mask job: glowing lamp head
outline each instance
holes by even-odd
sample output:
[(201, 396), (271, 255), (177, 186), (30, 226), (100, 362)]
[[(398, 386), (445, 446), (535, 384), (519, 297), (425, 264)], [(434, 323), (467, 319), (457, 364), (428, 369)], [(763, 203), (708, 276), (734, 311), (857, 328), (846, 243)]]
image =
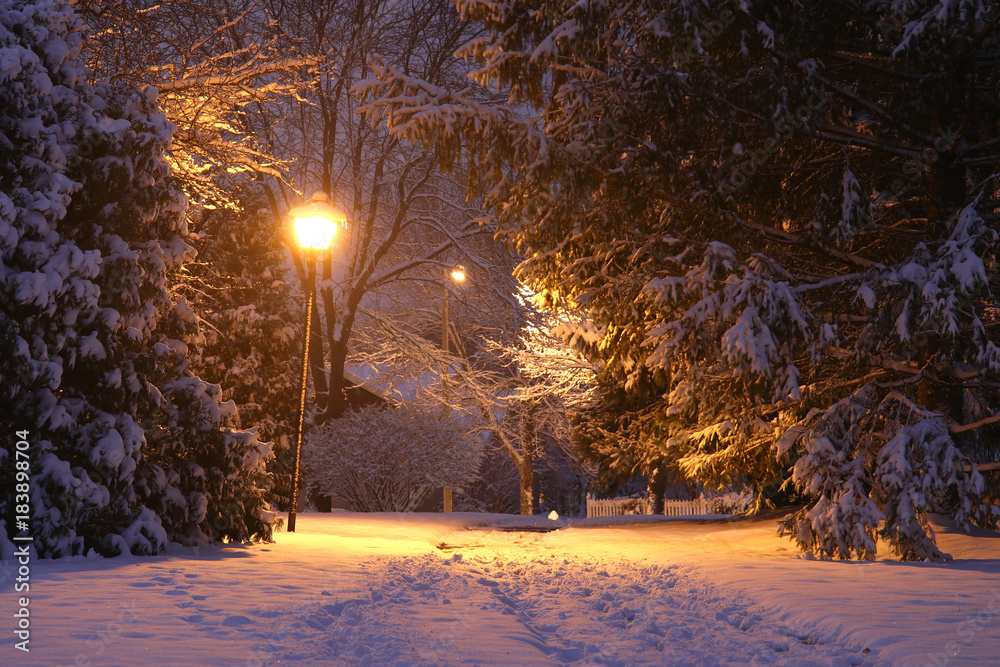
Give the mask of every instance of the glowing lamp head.
[(293, 222), (299, 243), (302, 247), (307, 249), (324, 250), (328, 249), (339, 227), (346, 222), (346, 217), (343, 213), (327, 203), (325, 193), (317, 192), (313, 195), (311, 203), (291, 209), (289, 215)]
[(294, 220), (294, 224), (299, 243), (302, 247), (307, 249), (324, 250), (328, 249), (336, 233), (337, 225), (327, 218), (321, 217), (299, 217)]
[(457, 265), (451, 272), (452, 279), (457, 282), (461, 282), (465, 280), (466, 276), (465, 268), (461, 265)]

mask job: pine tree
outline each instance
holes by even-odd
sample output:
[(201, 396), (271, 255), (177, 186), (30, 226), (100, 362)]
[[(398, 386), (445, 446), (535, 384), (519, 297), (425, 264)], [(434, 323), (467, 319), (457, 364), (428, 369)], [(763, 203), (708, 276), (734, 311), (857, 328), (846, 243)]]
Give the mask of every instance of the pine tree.
[(784, 524), (802, 548), (837, 557), (871, 557), (874, 537), (884, 536), (903, 558), (941, 557), (923, 517), (930, 511), (945, 511), (961, 524), (996, 522), (996, 488), (988, 492), (976, 466), (999, 460), (1000, 451), (983, 436), (998, 422), (996, 388), (1000, 366), (996, 311), (998, 199), (998, 11), (996, 3), (881, 0), (861, 5), (823, 2), (595, 2), (462, 0), (456, 4), (465, 19), (484, 22), (490, 34), (469, 44), (460, 54), (478, 62), (475, 82), (510, 94), (507, 106), (485, 105), (477, 90), (449, 91), (376, 61), (378, 81), (367, 84), (369, 118), (386, 119), (392, 132), (438, 149), (442, 165), (468, 168), (470, 193), (481, 194), (525, 259), (516, 274), (552, 305), (580, 309), (590, 322), (576, 332), (582, 348), (602, 363), (603, 398), (578, 436), (611, 476), (662, 469), (714, 485), (747, 483), (763, 505), (778, 492), (799, 494), (808, 505)]
[[(183, 241), (185, 202), (163, 157), (173, 129), (158, 111), (155, 91), (105, 83), (91, 84), (79, 60), (82, 34), (71, 4), (62, 0), (0, 1), (0, 40), (5, 57), (0, 84), (0, 254), (0, 394), (5, 432), (26, 431), (30, 457), (27, 483), (30, 503), (29, 533), (39, 554), (48, 558), (96, 551), (103, 554), (159, 552), (168, 541), (268, 538), (271, 527), (261, 519), (263, 465), (270, 452), (252, 433), (224, 427), (234, 405), (220, 401), (220, 389), (190, 374), (187, 342), (198, 330), (187, 307), (170, 299), (166, 274), (188, 258), (190, 247)], [(9, 523), (15, 498), (6, 494), (0, 501), (0, 551), (9, 556), (19, 525)], [(3, 488), (14, 489), (14, 451), (6, 438), (1, 452)]]
[(277, 225), (258, 192), (244, 189), (237, 197), (239, 208), (206, 210), (191, 223), (191, 243), (198, 251), (197, 257), (172, 275), (171, 290), (188, 304), (198, 320), (197, 336), (190, 347), (193, 369), (199, 377), (223, 387), (222, 399), (235, 402), (237, 427), (255, 428), (259, 440), (270, 443), (275, 453), (267, 468), (276, 475), (289, 476), (292, 459), (289, 443), (294, 441), (301, 369), (302, 321), (303, 303), (294, 296), (294, 272), (288, 257), (286, 225)]

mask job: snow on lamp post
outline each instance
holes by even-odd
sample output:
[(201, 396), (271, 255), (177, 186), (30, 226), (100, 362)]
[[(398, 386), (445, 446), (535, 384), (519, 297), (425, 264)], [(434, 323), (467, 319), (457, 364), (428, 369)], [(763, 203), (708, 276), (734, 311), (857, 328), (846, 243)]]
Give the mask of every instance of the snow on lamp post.
[(325, 193), (315, 192), (309, 204), (293, 208), (289, 212), (299, 244), (302, 248), (306, 271), (306, 287), (307, 301), (305, 319), (305, 331), (297, 439), (294, 455), (292, 493), (287, 530), (294, 533), (295, 527), (300, 470), (300, 460), (305, 418), (311, 324), (315, 285), (315, 266), (319, 253), (328, 249), (342, 221), (346, 220), (344, 214), (329, 204)]
[[(442, 348), (446, 358), (449, 353), (449, 293), (447, 281), (443, 285), (442, 326)], [(444, 403), (445, 417), (450, 416), (450, 400), (448, 391), (447, 376), (451, 370), (446, 361), (445, 372), (442, 378), (442, 388)], [(452, 489), (448, 487), (443, 487), (443, 512), (452, 512)], [(453, 281), (457, 283), (463, 282), (466, 277), (465, 267), (458, 265), (451, 270), (450, 275)]]

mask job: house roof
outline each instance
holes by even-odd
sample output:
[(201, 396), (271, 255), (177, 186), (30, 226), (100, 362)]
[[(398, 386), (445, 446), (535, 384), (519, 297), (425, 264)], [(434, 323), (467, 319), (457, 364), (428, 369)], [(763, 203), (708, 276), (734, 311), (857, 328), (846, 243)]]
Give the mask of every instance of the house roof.
[(358, 406), (373, 403), (385, 403), (394, 404), (395, 402), (385, 395), (381, 389), (357, 375), (345, 369), (343, 375), (345, 382), (345, 392), (348, 398), (348, 403), (353, 406)]

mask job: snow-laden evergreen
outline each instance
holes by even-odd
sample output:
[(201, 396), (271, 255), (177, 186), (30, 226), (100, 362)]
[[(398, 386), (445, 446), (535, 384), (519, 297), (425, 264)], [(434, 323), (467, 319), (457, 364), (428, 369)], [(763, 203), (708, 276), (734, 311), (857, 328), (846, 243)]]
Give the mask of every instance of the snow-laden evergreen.
[(255, 427), (259, 438), (273, 445), (275, 456), (268, 464), (268, 470), (276, 474), (274, 499), (281, 509), (286, 499), (280, 495), (290, 479), (297, 416), (301, 374), (302, 318), (303, 303), (293, 295), (295, 277), (284, 241), (288, 231), (284, 221), (274, 219), (252, 191), (243, 190), (239, 193), (240, 209), (203, 210), (189, 222), (192, 244), (198, 252), (196, 260), (185, 265), (184, 271), (171, 273), (171, 293), (184, 301), (199, 320), (196, 334), (188, 344), (193, 371), (201, 378), (223, 387), (223, 399), (235, 402), (238, 428)]
[[(170, 301), (165, 276), (191, 255), (184, 236), (185, 200), (173, 183), (164, 155), (173, 128), (158, 111), (155, 90), (86, 81), (90, 73), (79, 64), (82, 33), (70, 1), (0, 1), (0, 297), (0, 399), (4, 432), (27, 431), (30, 445), (31, 533), (38, 554), (50, 557), (88, 553), (156, 553), (170, 540), (240, 539), (269, 536), (271, 527), (261, 520), (263, 466), (271, 451), (251, 432), (225, 428), (234, 405), (220, 401), (220, 388), (190, 374), (187, 340), (198, 331), (186, 304)], [(13, 496), (0, 498), (0, 551), (9, 556), (17, 526), (11, 523)], [(13, 440), (5, 438), (0, 454), (4, 488), (13, 488)]]
[[(611, 479), (664, 469), (711, 484), (748, 484), (762, 506), (794, 496), (807, 505), (787, 526), (803, 548), (838, 557), (872, 557), (878, 535), (906, 558), (938, 557), (922, 515), (944, 510), (959, 522), (995, 523), (1000, 480), (979, 475), (1000, 457), (996, 444), (998, 359), (997, 166), (998, 71), (996, 65), (998, 7), (995, 3), (882, 0), (858, 6), (805, 1), (791, 11), (771, 2), (592, 2), (460, 0), (456, 7), (467, 20), (483, 22), (488, 32), (459, 53), (478, 63), (473, 86), (449, 91), (372, 57), (373, 78), (360, 85), (371, 120), (385, 120), (392, 133), (435, 147), (443, 167), (460, 165), (470, 173), (468, 186), (497, 215), (501, 231), (526, 258), (516, 272), (549, 306), (577, 308), (590, 322), (562, 333), (603, 365), (601, 398), (581, 418), (577, 436)], [(507, 95), (507, 104), (485, 103), (497, 88)]]

